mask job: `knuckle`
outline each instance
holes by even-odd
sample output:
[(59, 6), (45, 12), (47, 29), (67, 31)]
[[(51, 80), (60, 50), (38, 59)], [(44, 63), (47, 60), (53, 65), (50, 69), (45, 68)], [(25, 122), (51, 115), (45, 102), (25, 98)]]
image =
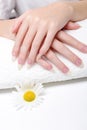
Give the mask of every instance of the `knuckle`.
[(35, 22), (38, 23), (40, 21), (40, 17), (36, 16), (35, 18)]
[(29, 24), (30, 23), (32, 22), (32, 16), (30, 15), (28, 15), (24, 21), (24, 22)]
[(28, 22), (30, 17), (28, 15), (25, 20), (27, 21), (25, 22)]
[(48, 24), (46, 20), (41, 20), (41, 24), (43, 27), (47, 27)]
[(54, 29), (54, 27), (55, 29), (57, 25), (56, 24), (53, 20), (50, 24), (50, 28)]

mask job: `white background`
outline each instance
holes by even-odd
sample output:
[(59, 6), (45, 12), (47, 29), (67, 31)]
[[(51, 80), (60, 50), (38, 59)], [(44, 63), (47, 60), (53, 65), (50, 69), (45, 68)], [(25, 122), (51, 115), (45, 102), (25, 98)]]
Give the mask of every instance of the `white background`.
[(22, 109), (18, 111), (16, 111), (16, 110), (10, 102), (11, 99), (10, 94), (12, 90), (0, 90), (0, 130), (87, 130), (87, 78), (83, 78), (85, 79), (81, 79), (63, 82), (57, 83), (52, 83), (48, 85), (45, 85), (45, 90), (46, 94), (44, 96), (45, 99), (41, 105), (31, 111), (29, 110), (25, 111)]

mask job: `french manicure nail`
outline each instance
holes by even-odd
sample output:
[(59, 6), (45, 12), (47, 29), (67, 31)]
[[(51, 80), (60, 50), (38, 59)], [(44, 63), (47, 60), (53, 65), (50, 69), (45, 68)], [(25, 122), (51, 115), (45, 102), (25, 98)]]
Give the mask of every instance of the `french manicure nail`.
[(63, 70), (63, 73), (68, 73), (69, 71), (69, 70), (66, 66)]
[(29, 64), (27, 64), (27, 68), (30, 69), (31, 67), (31, 65)]
[(70, 70), (65, 74), (69, 75), (73, 74), (72, 73)]
[(84, 64), (82, 62), (80, 66), (78, 67), (83, 68), (84, 68)]
[(78, 27), (82, 27), (77, 23), (74, 24)]
[(83, 52), (87, 53), (87, 46), (84, 46), (82, 49)]
[(16, 57), (14, 56), (12, 56), (12, 60), (13, 62), (16, 61)]
[(28, 64), (32, 64), (32, 63), (31, 59), (28, 59)]
[(77, 59), (75, 63), (78, 67), (79, 66), (82, 64), (82, 61), (79, 59)]
[(18, 64), (18, 69), (21, 70), (23, 66), (24, 65)]

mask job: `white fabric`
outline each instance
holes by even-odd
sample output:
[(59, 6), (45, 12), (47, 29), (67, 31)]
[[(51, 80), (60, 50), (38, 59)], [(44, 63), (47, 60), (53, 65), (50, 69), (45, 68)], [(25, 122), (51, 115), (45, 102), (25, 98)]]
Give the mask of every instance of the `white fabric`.
[(30, 111), (27, 107), (26, 111), (21, 108), (20, 107), (19, 111), (15, 110), (16, 109), (14, 106), (14, 100), (12, 100), (11, 91), (12, 89), (5, 91), (7, 90), (0, 90), (0, 123), (0, 130), (87, 130), (87, 82), (87, 78), (83, 79), (75, 80), (71, 82), (53, 83), (45, 86), (45, 94), (43, 94), (43, 98), (44, 98), (43, 102), (37, 107), (34, 109)]
[(15, 7), (15, 0), (0, 0), (0, 19), (6, 19), (10, 18), (12, 9), (16, 8)]
[[(83, 68), (77, 67), (73, 64), (64, 58), (59, 56), (60, 59), (69, 67), (71, 72), (68, 74), (64, 74), (61, 72), (60, 72), (55, 66), (53, 70), (49, 72), (50, 71), (45, 70), (37, 64), (32, 67), (33, 68), (27, 69), (26, 65), (20, 70), (19, 71), (17, 64), (17, 60), (16, 62), (12, 62), (12, 60), (11, 53), (14, 42), (12, 41), (1, 37), (0, 40), (0, 88), (5, 87), (13, 87), (14, 85), (23, 83), (25, 81), (32, 81), (44, 83), (51, 82), (67, 80), (77, 78), (83, 77), (87, 77), (87, 54), (84, 54), (75, 49), (70, 47), (70, 49), (80, 57), (83, 61), (84, 66)], [(75, 31), (68, 31), (69, 34), (75, 37), (79, 40), (87, 44), (87, 26), (87, 20), (84, 21), (80, 22), (79, 22), (83, 27)]]
[[(25, 12), (27, 10), (32, 8), (36, 8), (48, 5), (49, 4), (60, 0), (33, 0), (35, 1), (29, 0), (0, 0), (0, 19), (7, 19), (11, 17), (12, 15), (13, 8), (16, 12), (16, 16), (18, 16)], [(72, 1), (77, 1), (75, 0), (74, 0)], [(68, 0), (70, 1), (72, 0)]]

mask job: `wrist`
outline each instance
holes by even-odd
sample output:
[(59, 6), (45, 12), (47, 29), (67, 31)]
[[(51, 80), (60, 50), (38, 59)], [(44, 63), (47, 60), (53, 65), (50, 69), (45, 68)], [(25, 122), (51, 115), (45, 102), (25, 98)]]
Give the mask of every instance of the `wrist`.
[(0, 36), (8, 38), (14, 40), (15, 39), (15, 35), (14, 34), (13, 35), (11, 31), (14, 21), (15, 20), (1, 20), (0, 23)]
[(72, 2), (56, 2), (56, 4), (55, 4), (57, 7), (57, 12), (63, 12), (65, 17), (67, 18), (65, 19), (70, 21), (71, 20), (73, 15), (74, 15), (74, 9), (71, 3)]
[(71, 2), (63, 2), (62, 4), (63, 8), (66, 8), (66, 12), (68, 12), (69, 16), (69, 20), (72, 20), (73, 18), (74, 12), (74, 8)]
[(69, 20), (74, 21), (76, 22), (77, 21), (83, 20), (87, 18), (87, 10), (86, 12), (87, 8), (87, 1), (85, 0), (81, 1), (71, 2), (65, 2), (68, 4), (66, 5), (70, 7), (68, 8), (70, 8), (72, 12), (71, 19)]

